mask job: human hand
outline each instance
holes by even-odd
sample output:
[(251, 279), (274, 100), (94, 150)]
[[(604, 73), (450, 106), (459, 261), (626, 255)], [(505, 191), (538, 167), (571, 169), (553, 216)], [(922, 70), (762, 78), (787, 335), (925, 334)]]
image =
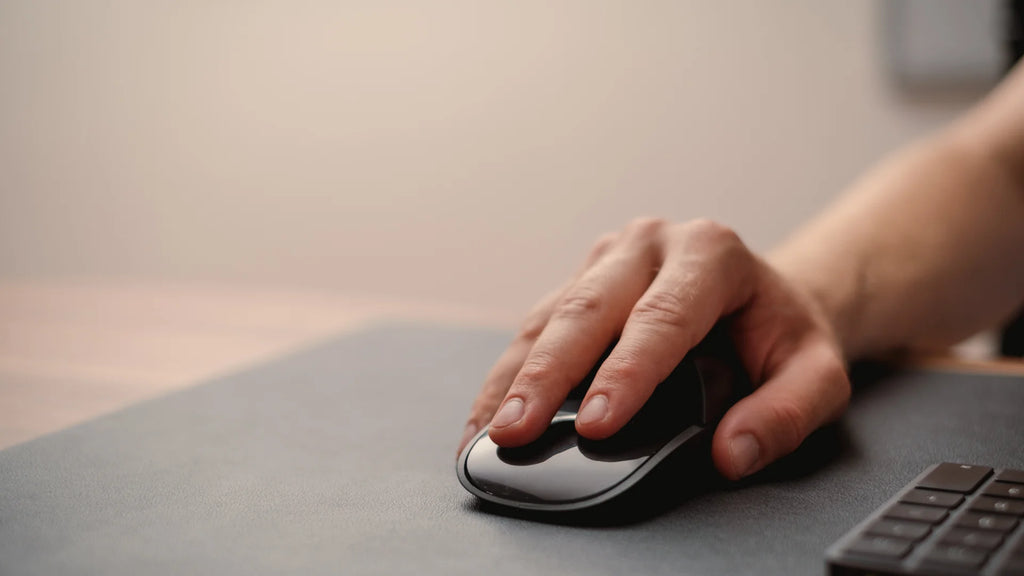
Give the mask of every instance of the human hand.
[(489, 436), (500, 446), (517, 447), (538, 438), (572, 388), (582, 381), (614, 340), (619, 339), (595, 376), (575, 421), (578, 433), (587, 438), (602, 439), (614, 434), (640, 409), (656, 387), (721, 318), (726, 323), (738, 353), (756, 389), (732, 407), (721, 420), (712, 439), (712, 455), (716, 468), (727, 478), (738, 480), (795, 449), (811, 431), (839, 416), (848, 403), (850, 391), (843, 355), (829, 324), (817, 303), (750, 251), (732, 230), (705, 220), (673, 225), (662, 220), (635, 220), (620, 232), (606, 235), (595, 244), (580, 271), (563, 288), (550, 294), (530, 313), (520, 332), (492, 369), (474, 403), (459, 448), (460, 452), (477, 431), (490, 422)]

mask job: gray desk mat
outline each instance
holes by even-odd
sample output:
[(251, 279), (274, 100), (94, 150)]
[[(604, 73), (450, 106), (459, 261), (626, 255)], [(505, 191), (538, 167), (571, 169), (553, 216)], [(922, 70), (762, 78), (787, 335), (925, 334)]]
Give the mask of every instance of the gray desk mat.
[(753, 480), (671, 503), (654, 517), (624, 526), (567, 526), (499, 516), (481, 510), (455, 480), (453, 451), (466, 411), (485, 372), (507, 342), (508, 334), (417, 326), (386, 326), (331, 341), (289, 357), (129, 408), (109, 416), (0, 452), (0, 574), (441, 574), (822, 574), (824, 548), (928, 465), (940, 460), (1024, 468), (1024, 380), (1008, 377), (919, 372), (894, 373), (860, 387), (843, 422), (813, 437), (798, 454)]

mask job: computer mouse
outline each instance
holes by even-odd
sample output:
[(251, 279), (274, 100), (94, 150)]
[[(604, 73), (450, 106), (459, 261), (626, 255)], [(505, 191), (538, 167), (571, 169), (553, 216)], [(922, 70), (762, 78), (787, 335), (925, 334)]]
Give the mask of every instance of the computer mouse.
[(604, 440), (589, 440), (576, 434), (574, 422), (580, 403), (601, 363), (572, 392), (553, 418), (545, 432), (532, 443), (516, 448), (499, 447), (490, 439), (486, 426), (470, 441), (457, 460), (457, 474), (462, 486), (484, 501), (520, 510), (561, 512), (582, 511), (622, 499), (643, 485), (646, 478), (669, 461), (686, 460), (673, 469), (682, 475), (711, 470), (710, 441), (715, 426), (727, 409), (750, 390), (749, 382), (725, 331), (717, 327), (685, 357), (668, 378), (657, 387), (643, 407), (619, 432)]

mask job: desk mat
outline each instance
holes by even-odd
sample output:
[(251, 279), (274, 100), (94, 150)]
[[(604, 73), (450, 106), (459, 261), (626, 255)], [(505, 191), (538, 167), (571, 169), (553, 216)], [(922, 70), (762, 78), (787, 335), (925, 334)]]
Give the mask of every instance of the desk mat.
[(820, 574), (824, 573), (824, 549), (929, 464), (942, 460), (1024, 468), (1024, 378), (917, 371), (859, 375), (853, 406), (840, 423), (816, 434), (794, 455), (746, 483), (720, 487), (688, 499), (667, 499), (664, 511), (626, 526), (562, 525), (496, 515), (481, 509), (455, 480), (454, 450), (467, 409), (486, 371), (510, 338), (502, 333), (401, 325), (386, 326), (339, 338), (286, 358), (141, 404), (58, 433), (0, 451), (0, 574), (390, 574)]

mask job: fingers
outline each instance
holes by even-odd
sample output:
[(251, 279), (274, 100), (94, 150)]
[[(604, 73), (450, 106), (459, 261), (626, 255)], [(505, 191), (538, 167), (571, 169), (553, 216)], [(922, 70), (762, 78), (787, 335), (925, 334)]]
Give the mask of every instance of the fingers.
[(561, 287), (549, 293), (531, 310), (516, 337), (491, 369), (480, 392), (474, 402), (455, 454), (459, 454), (476, 433), (490, 422), (538, 337), (546, 326), (555, 305), (577, 278), (598, 261), (615, 243), (619, 236), (616, 232), (602, 236), (597, 240), (572, 280)]
[(794, 351), (755, 392), (734, 405), (721, 420), (713, 438), (712, 456), (718, 470), (726, 477), (735, 480), (756, 472), (772, 461), (795, 450), (812, 431), (838, 417), (848, 404), (850, 395), (850, 386), (843, 361), (834, 345), (824, 338), (813, 338), (809, 342), (798, 344)]
[(599, 440), (613, 434), (629, 420), (684, 357), (722, 317), (729, 316), (738, 351), (753, 379), (764, 382), (753, 394), (731, 407), (718, 426), (712, 442), (712, 456), (721, 474), (735, 480), (794, 450), (813, 430), (838, 416), (849, 402), (850, 388), (843, 359), (825, 320), (788, 283), (748, 251), (732, 231), (707, 221), (671, 227), (661, 221), (634, 222), (619, 237), (607, 237), (594, 248), (579, 276), (539, 305), (521, 332), (493, 368), (475, 402), (459, 450), (489, 421), (491, 438), (501, 446), (520, 446), (539, 437), (568, 393), (586, 376), (614, 338), (620, 339), (594, 379), (575, 422), (580, 435)]
[(456, 452), (458, 454), (479, 430), (489, 423), (537, 338), (546, 324), (556, 302), (561, 298), (567, 286), (551, 292), (538, 303), (528, 316), (517, 336), (493, 366), (471, 408), (470, 413)]
[(696, 222), (675, 229), (669, 241), (666, 257), (658, 276), (632, 309), (618, 343), (602, 365), (584, 400), (575, 425), (581, 435), (594, 439), (606, 438), (620, 429), (642, 407), (658, 384), (665, 380), (691, 348), (707, 334), (718, 319), (740, 307), (750, 296), (756, 263), (739, 239), (729, 229), (707, 222)]
[(620, 241), (570, 287), (552, 311), (550, 319), (530, 351), (490, 426), (490, 436), (500, 446), (517, 446), (530, 442), (541, 434), (571, 389), (584, 379), (619, 332), (633, 305), (650, 283), (658, 257), (660, 224), (643, 227), (639, 225), (629, 227)]

